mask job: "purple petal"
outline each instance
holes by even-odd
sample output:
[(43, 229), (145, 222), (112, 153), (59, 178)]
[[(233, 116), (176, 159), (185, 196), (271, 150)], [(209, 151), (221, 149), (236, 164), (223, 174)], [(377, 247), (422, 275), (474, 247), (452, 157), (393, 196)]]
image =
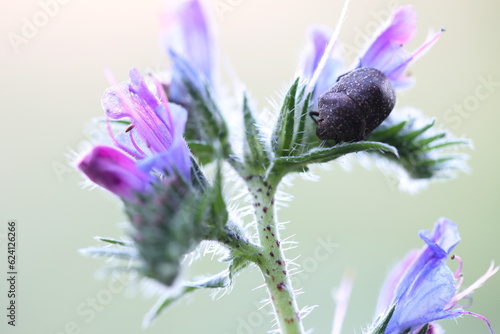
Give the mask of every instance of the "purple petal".
[[(386, 309), (391, 305), (397, 306), (386, 330), (386, 334), (398, 334), (410, 329), (416, 329), (429, 322), (445, 318), (452, 318), (460, 316), (462, 309), (451, 309), (447, 306), (453, 299), (457, 290), (453, 274), (445, 262), (449, 253), (457, 244), (460, 240), (456, 224), (443, 218), (436, 223), (432, 232), (422, 231), (418, 234), (427, 244), (419, 251), (412, 251), (405, 258), (391, 273), (384, 285), (378, 305), (379, 310)], [(388, 302), (391, 294), (391, 287), (394, 292), (392, 301)]]
[(142, 74), (136, 68), (132, 68), (129, 72), (129, 76), (130, 80), (129, 89), (131, 93), (135, 93), (145, 104), (149, 106), (153, 109), (156, 109), (160, 104), (159, 100), (148, 87)]
[(394, 300), (396, 288), (404, 275), (408, 270), (417, 258), (421, 251), (416, 249), (410, 251), (391, 271), (388, 275), (382, 287), (378, 298), (376, 312), (377, 314), (381, 314), (389, 309), (393, 300)]
[(457, 227), (455, 223), (443, 218), (438, 221), (435, 225), (432, 235), (427, 232), (420, 232), (419, 235), (427, 244), (421, 251), (419, 255), (415, 260), (413, 264), (402, 279), (395, 294), (395, 299), (399, 299), (412, 283), (414, 279), (428, 262), (432, 260), (445, 260), (452, 249), (460, 240)]
[(138, 166), (141, 170), (146, 171), (154, 169), (162, 173), (172, 174), (178, 172), (184, 177), (184, 179), (190, 182), (191, 169), (191, 164), (189, 150), (183, 138), (182, 141), (173, 145), (169, 151), (161, 154), (157, 154), (147, 158), (139, 162)]
[(149, 175), (140, 170), (136, 165), (135, 161), (119, 151), (113, 148), (105, 146), (95, 146), (78, 164), (78, 168), (92, 181), (98, 185), (125, 199), (134, 199), (134, 192), (144, 192), (148, 188), (149, 182)]
[(140, 168), (145, 171), (156, 169), (161, 172), (167, 171), (165, 172), (172, 173), (177, 170), (186, 180), (190, 180), (190, 167), (191, 169), (190, 153), (186, 143), (182, 135), (183, 134), (187, 119), (187, 111), (183, 108), (174, 104), (170, 104), (170, 111), (172, 122), (172, 127), (178, 133), (174, 137), (174, 141), (167, 151), (159, 154), (152, 155), (140, 163)]
[(206, 79), (211, 80), (212, 78), (215, 59), (214, 52), (214, 44), (211, 29), (211, 25), (208, 19), (207, 13), (200, 0), (188, 0), (182, 2), (175, 10), (166, 12), (163, 18), (162, 23), (163, 27), (162, 32), (162, 38), (166, 45), (166, 50), (172, 50), (189, 63), (200, 73), (204, 75)]
[(133, 129), (128, 132), (123, 131), (119, 133), (115, 136), (118, 148), (123, 148), (123, 147), (127, 148), (127, 152), (133, 157), (137, 159), (142, 159), (152, 154), (151, 150), (147, 146), (147, 144), (143, 141), (141, 137), (137, 135), (136, 131)]
[[(120, 119), (126, 117), (130, 117), (130, 110), (128, 109), (129, 105), (122, 103), (123, 97), (130, 98), (129, 86), (128, 83), (123, 82), (111, 87), (106, 89), (101, 100), (101, 104), (106, 114), (106, 116), (112, 119)], [(129, 103), (136, 106), (140, 105), (136, 98)]]
[(435, 254), (442, 254), (443, 257), (446, 258), (453, 248), (459, 243), (461, 239), (458, 230), (457, 224), (445, 218), (441, 218), (435, 225), (432, 234), (427, 231), (423, 231), (419, 232), (420, 238), (426, 242), (428, 246), (432, 249)]
[(453, 318), (461, 315), (462, 310), (458, 309), (450, 310), (445, 310), (445, 307), (455, 294), (456, 290), (453, 274), (443, 261), (439, 260), (432, 260), (425, 265), (414, 279), (412, 283), (401, 297), (396, 302), (396, 309), (386, 329), (386, 334), (399, 334), (410, 328), (417, 328), (427, 323), (446, 318)]
[(416, 23), (417, 17), (416, 13), (411, 5), (398, 8), (394, 13), (388, 27), (378, 36), (365, 53), (361, 60), (361, 67), (373, 67), (378, 69), (385, 73), (384, 70), (390, 67), (394, 53), (410, 40), (413, 38), (416, 32)]
[(375, 40), (369, 47), (360, 60), (360, 67), (370, 67), (378, 69), (384, 73), (391, 81), (395, 88), (404, 88), (412, 84), (412, 80), (407, 77), (405, 73), (406, 68), (411, 61), (428, 49), (436, 42), (440, 35), (440, 33), (433, 36), (420, 47), (417, 51), (412, 54), (403, 49), (403, 45), (409, 42), (414, 36), (416, 32), (416, 24), (417, 16), (412, 6), (408, 5), (399, 8), (395, 11), (388, 26)]
[(102, 100), (102, 104), (109, 118), (118, 119), (125, 117), (129, 117), (134, 127), (133, 132), (138, 134), (142, 142), (146, 143), (146, 148), (134, 145), (126, 147), (118, 146), (129, 153), (136, 151), (140, 151), (144, 152), (150, 149), (152, 152), (159, 153), (166, 152), (173, 143), (174, 130), (168, 104), (163, 102), (148, 86), (144, 78), (137, 69), (132, 69), (129, 74), (130, 78), (129, 84), (123, 83), (119, 84), (106, 90)]
[(328, 44), (331, 33), (326, 27), (319, 26), (315, 26), (310, 29), (308, 39), (309, 43), (305, 52), (304, 63), (302, 66), (302, 75), (304, 79), (309, 80), (311, 79), (323, 55)]
[[(326, 49), (332, 34), (327, 28), (320, 26), (315, 26), (310, 29), (309, 36), (309, 44), (306, 51), (302, 67), (302, 77), (306, 80), (311, 80), (318, 65)], [(334, 85), (340, 73), (342, 62), (339, 57), (333, 56), (327, 60), (326, 64), (318, 78), (315, 87), (313, 100), (316, 101), (318, 97)]]

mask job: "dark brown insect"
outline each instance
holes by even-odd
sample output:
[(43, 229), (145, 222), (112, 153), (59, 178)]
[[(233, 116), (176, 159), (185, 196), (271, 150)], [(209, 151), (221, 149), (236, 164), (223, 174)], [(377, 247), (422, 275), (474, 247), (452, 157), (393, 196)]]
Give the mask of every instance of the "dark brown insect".
[(335, 85), (319, 97), (318, 106), (319, 112), (312, 112), (311, 116), (319, 116), (316, 134), (321, 140), (334, 140), (338, 142), (354, 142), (364, 140), (366, 136), (383, 122), (390, 114), (395, 104), (395, 92), (389, 79), (378, 69), (361, 67), (340, 76)]

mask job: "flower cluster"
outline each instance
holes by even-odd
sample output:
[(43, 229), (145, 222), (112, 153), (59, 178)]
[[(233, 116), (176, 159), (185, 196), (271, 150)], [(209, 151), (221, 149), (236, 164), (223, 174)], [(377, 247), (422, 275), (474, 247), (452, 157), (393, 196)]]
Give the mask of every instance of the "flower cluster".
[[(130, 81), (126, 83), (120, 83), (106, 90), (101, 103), (106, 113), (110, 136), (115, 144), (120, 150), (106, 146), (97, 146), (79, 162), (78, 167), (95, 183), (127, 200), (132, 200), (137, 193), (146, 193), (151, 189), (151, 185), (154, 181), (153, 171), (171, 174), (177, 172), (186, 180), (190, 180), (191, 164), (189, 156), (189, 150), (183, 138), (184, 127), (187, 119), (186, 111), (182, 108), (169, 102), (158, 81), (152, 79), (156, 85), (156, 93), (147, 86), (145, 79), (137, 69), (131, 69), (130, 74)], [(120, 134), (114, 135), (110, 122), (124, 120), (128, 126)]]
[[(128, 260), (126, 270), (134, 270), (166, 287), (176, 286), (162, 296), (146, 318), (147, 324), (176, 299), (198, 289), (229, 287), (238, 272), (254, 264), (262, 273), (281, 333), (305, 333), (303, 321), (306, 312), (298, 307), (284, 252), (276, 210), (277, 190), (286, 174), (307, 172), (311, 164), (328, 162), (350, 153), (366, 152), (371, 159), (390, 161), (406, 171), (411, 178), (428, 181), (442, 175), (448, 176), (456, 157), (446, 155), (442, 148), (464, 144), (445, 133), (432, 132), (434, 122), (421, 122), (422, 117), (416, 113), (401, 121), (401, 109), (390, 114), (395, 100), (395, 91), (412, 86), (414, 80), (407, 75), (407, 66), (426, 51), (440, 38), (441, 31), (433, 35), (412, 54), (403, 48), (416, 34), (416, 13), (411, 5), (397, 8), (384, 29), (366, 49), (349, 73), (343, 73), (343, 63), (338, 54), (340, 44), (325, 27), (311, 29), (310, 42), (299, 70), (300, 77), (293, 81), (276, 113), (263, 124), (259, 123), (246, 93), (236, 89), (241, 105), (232, 114), (240, 117), (242, 127), (231, 126), (221, 110), (220, 84), (212, 24), (203, 0), (180, 0), (178, 5), (163, 14), (161, 35), (166, 54), (172, 62), (168, 77), (153, 74), (144, 77), (137, 69), (130, 70), (128, 82), (114, 83), (105, 91), (101, 101), (112, 146), (97, 145), (78, 162), (78, 168), (88, 179), (122, 199), (130, 223), (127, 242), (111, 238), (99, 238), (112, 246), (86, 250), (89, 254), (116, 256)], [(452, 273), (445, 261), (460, 239), (455, 224), (445, 219), (438, 221), (433, 232), (421, 232), (420, 236), (427, 244), (422, 250), (412, 251), (388, 278), (379, 301), (378, 312), (382, 314), (371, 330), (370, 334), (436, 334), (440, 328), (434, 321), (469, 314), (482, 317), (457, 307), (456, 303), (470, 293), (499, 269), (492, 266), (485, 275), (469, 288), (459, 292), (461, 272)], [(317, 124), (313, 118), (322, 95), (337, 85), (340, 78), (353, 72), (376, 73), (391, 94), (391, 108), (378, 123), (353, 140), (346, 138), (327, 138), (326, 142), (316, 136)], [(189, 282), (181, 275), (183, 259), (203, 242), (208, 241), (223, 249), (221, 261), (228, 265), (221, 273)], [(242, 224), (241, 212), (249, 212), (235, 204), (233, 208), (225, 204), (224, 182), (233, 182), (236, 177), (251, 205), (252, 221), (249, 228)], [(346, 93), (343, 98), (354, 108), (366, 108), (371, 94), (378, 94), (376, 86), (366, 90), (358, 90), (359, 101)], [(353, 84), (360, 88), (372, 79), (359, 75)], [(345, 124), (354, 127), (349, 114)], [(243, 142), (229, 140), (231, 134)], [(248, 230), (256, 231), (255, 236), (249, 236)], [(367, 119), (361, 117), (360, 123), (367, 124)], [(226, 174), (229, 167), (235, 171)]]

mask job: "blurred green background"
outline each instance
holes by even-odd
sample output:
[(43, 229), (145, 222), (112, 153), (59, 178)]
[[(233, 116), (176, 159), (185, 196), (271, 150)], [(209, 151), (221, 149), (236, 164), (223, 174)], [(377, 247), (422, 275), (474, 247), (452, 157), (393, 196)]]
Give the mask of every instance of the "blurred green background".
[[(108, 66), (119, 80), (126, 80), (128, 69), (135, 67), (144, 70), (167, 70), (168, 61), (158, 43), (159, 16), (165, 1), (68, 1), (16, 51), (9, 41), (9, 33), (20, 33), (25, 19), (31, 19), (42, 10), (39, 1), (0, 0), (1, 43), (2, 61), (0, 67), (1, 137), (0, 238), (0, 272), (6, 272), (5, 234), (7, 219), (15, 219), (19, 222), (18, 259), (18, 327), (7, 326), (5, 314), (1, 316), (0, 333), (66, 333), (267, 333), (271, 320), (266, 309), (258, 310), (265, 295), (264, 289), (252, 290), (262, 284), (260, 274), (254, 269), (243, 271), (230, 294), (213, 302), (208, 292), (197, 293), (176, 304), (149, 329), (141, 329), (141, 319), (156, 299), (145, 297), (140, 289), (96, 278), (95, 272), (104, 266), (104, 261), (81, 257), (76, 249), (96, 244), (93, 235), (121, 237), (124, 217), (116, 199), (100, 190), (87, 191), (80, 188), (81, 176), (67, 166), (67, 153), (84, 149), (89, 138), (100, 137), (88, 125), (91, 118), (101, 115), (100, 97), (107, 84), (102, 70)], [(419, 15), (419, 33), (407, 49), (413, 50), (425, 39), (428, 29), (446, 27), (447, 31), (431, 51), (409, 68), (417, 80), (416, 86), (399, 94), (398, 105), (419, 108), (458, 135), (474, 139), (475, 149), (469, 150), (471, 171), (445, 183), (438, 183), (414, 195), (398, 192), (395, 180), (374, 169), (368, 170), (353, 162), (332, 162), (327, 170), (318, 168), (319, 182), (309, 182), (297, 177), (293, 186), (285, 189), (295, 197), (288, 207), (282, 209), (280, 219), (289, 223), (282, 237), (293, 235), (300, 246), (287, 254), (305, 266), (295, 283), (306, 292), (299, 299), (299, 305), (319, 305), (304, 322), (317, 333), (330, 333), (334, 305), (331, 294), (346, 269), (353, 268), (357, 275), (343, 333), (359, 333), (371, 320), (379, 288), (389, 268), (410, 249), (422, 246), (416, 232), (432, 227), (437, 218), (444, 216), (458, 222), (463, 240), (455, 250), (464, 260), (465, 286), (484, 273), (492, 259), (500, 260), (500, 190), (498, 140), (500, 84), (491, 85), (488, 97), (477, 98), (478, 91), (485, 92), (484, 80), (500, 83), (500, 48), (498, 42), (500, 2), (491, 0), (463, 1), (419, 1), (414, 5)], [(336, 24), (341, 5), (340, 1), (232, 0), (211, 0), (214, 6), (224, 4), (231, 10), (215, 16), (222, 53), (251, 92), (259, 109), (269, 107), (268, 98), (273, 98), (292, 80), (305, 39), (305, 29), (312, 23)], [(367, 1), (353, 0), (340, 39), (347, 44), (355, 44), (376, 20), (374, 13), (383, 13), (393, 2), (385, 0)], [(471, 310), (487, 317), (500, 332), (500, 276), (496, 276), (475, 293)], [(467, 318), (441, 322), (448, 333), (488, 333), (486, 326), (479, 319)], [(314, 255), (322, 240), (331, 240), (339, 246), (328, 256), (320, 260)], [(214, 273), (221, 265), (212, 266), (209, 258), (197, 265), (197, 273)], [(0, 279), (0, 308), (4, 311), (7, 304), (5, 278)]]

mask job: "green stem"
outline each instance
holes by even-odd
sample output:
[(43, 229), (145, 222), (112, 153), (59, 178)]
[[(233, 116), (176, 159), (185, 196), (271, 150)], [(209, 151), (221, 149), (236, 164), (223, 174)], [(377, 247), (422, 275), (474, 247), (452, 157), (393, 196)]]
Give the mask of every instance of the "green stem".
[(304, 328), (301, 321), (298, 307), (287, 269), (287, 265), (280, 242), (279, 232), (277, 227), (274, 198), (277, 184), (269, 184), (264, 178), (255, 176), (247, 178), (248, 185), (252, 196), (259, 237), (263, 253), (258, 256), (256, 263), (262, 272), (268, 292), (271, 298), (277, 320), (282, 334), (299, 334), (304, 333)]

